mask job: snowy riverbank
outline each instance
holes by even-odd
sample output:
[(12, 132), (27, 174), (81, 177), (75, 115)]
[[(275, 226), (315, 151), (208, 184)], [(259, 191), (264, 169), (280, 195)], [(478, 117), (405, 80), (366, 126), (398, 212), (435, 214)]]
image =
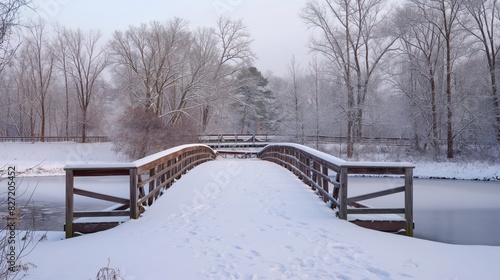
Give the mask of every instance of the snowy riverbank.
[[(71, 142), (62, 142), (58, 143), (0, 143), (0, 169), (10, 165), (15, 165), (20, 176), (60, 176), (64, 175), (63, 167), (68, 164), (103, 163), (124, 162), (128, 161), (124, 155), (113, 151), (113, 144), (109, 143), (99, 143), (83, 144)], [(496, 163), (491, 162), (474, 160), (468, 162), (461, 160), (445, 161), (443, 160), (436, 162), (412, 157), (404, 160), (414, 163), (416, 166), (414, 173), (415, 177), (420, 178), (428, 178), (451, 179), (474, 180), (500, 181), (500, 160)], [(369, 161), (378, 160), (390, 161), (386, 159), (390, 157), (386, 154), (370, 156)]]
[(89, 163), (96, 164), (105, 163), (124, 162), (128, 161), (124, 155), (113, 151), (113, 143), (90, 143), (84, 144), (72, 142), (36, 143), (15, 143), (5, 142), (0, 144), (0, 170), (8, 166), (15, 166), (18, 176), (59, 176), (64, 175), (64, 166), (68, 164), (84, 164)]

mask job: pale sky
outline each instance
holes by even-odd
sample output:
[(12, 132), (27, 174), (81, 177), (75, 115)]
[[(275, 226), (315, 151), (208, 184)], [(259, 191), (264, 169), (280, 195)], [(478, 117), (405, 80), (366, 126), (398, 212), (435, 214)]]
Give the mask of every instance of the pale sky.
[(58, 22), (68, 27), (87, 29), (100, 29), (108, 39), (114, 30), (125, 30), (130, 25), (137, 25), (155, 20), (164, 21), (174, 17), (178, 17), (189, 20), (192, 29), (201, 26), (215, 26), (215, 22), (221, 13), (234, 19), (242, 18), (249, 29), (254, 39), (252, 47), (258, 58), (255, 64), (263, 74), (270, 71), (278, 75), (285, 74), (287, 65), (294, 54), (303, 68), (308, 64), (308, 52), (307, 45), (309, 34), (303, 22), (298, 16), (300, 9), (304, 7), (307, 0), (165, 0), (134, 0), (34, 0), (38, 14), (51, 22)]

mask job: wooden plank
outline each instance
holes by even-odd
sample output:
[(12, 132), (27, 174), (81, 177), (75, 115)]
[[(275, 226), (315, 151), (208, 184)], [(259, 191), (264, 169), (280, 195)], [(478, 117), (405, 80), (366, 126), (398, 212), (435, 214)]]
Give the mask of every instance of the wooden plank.
[(106, 217), (125, 216), (130, 216), (130, 211), (126, 210), (119, 211), (115, 210), (111, 211), (78, 211), (74, 212), (73, 216), (74, 218), (91, 217)]
[(394, 233), (406, 229), (407, 226), (405, 221), (389, 221), (391, 220), (383, 221), (377, 221), (379, 220), (369, 221), (356, 220), (352, 221), (349, 221), (353, 223), (364, 228), (365, 228), (386, 232), (392, 232)]
[(405, 173), (405, 167), (384, 167), (372, 166), (368, 165), (366, 166), (348, 166), (348, 173), (351, 174), (366, 174), (385, 175), (404, 175)]
[(403, 208), (351, 208), (347, 209), (347, 214), (405, 214), (405, 209)]
[[(155, 177), (156, 170), (156, 166), (155, 168), (152, 168), (149, 173), (150, 178), (153, 177), (154, 179), (149, 182), (149, 193), (151, 193), (154, 189), (155, 191), (156, 179), (158, 177)], [(148, 200), (148, 205), (150, 206), (152, 205), (154, 201), (154, 197), (152, 196), (150, 196)]]
[[(321, 168), (323, 177), (319, 180), (322, 180), (322, 188), (323, 188), (325, 192), (329, 194), (329, 182), (327, 178), (328, 176), (328, 169), (327, 167), (322, 165)], [(327, 199), (326, 195), (325, 197), (324, 195), (324, 200)], [(332, 198), (334, 198), (333, 195)]]
[(85, 234), (98, 232), (101, 231), (107, 230), (115, 227), (122, 223), (120, 222), (86, 222), (84, 223), (74, 223), (73, 226), (73, 231), (72, 235), (77, 232)]
[(130, 181), (130, 218), (133, 219), (137, 219), (139, 218), (139, 214), (138, 195), (138, 189), (137, 184), (138, 180), (137, 175), (137, 169), (130, 169), (130, 175), (129, 173), (130, 178), (129, 183)]
[(406, 233), (407, 235), (412, 237), (413, 235), (413, 168), (407, 168), (405, 174), (405, 217), (407, 225), (406, 229)]
[(401, 186), (403, 187), (399, 187), (391, 189), (376, 192), (362, 195), (354, 197), (348, 198), (348, 202), (347, 203), (348, 205), (354, 203), (352, 202), (356, 202), (364, 200), (371, 199), (379, 197), (393, 194), (406, 191), (405, 190), (405, 186)]
[(102, 200), (123, 204), (127, 204), (128, 206), (131, 202), (127, 199), (117, 197), (109, 195), (102, 194), (85, 190), (74, 188), (73, 193), (74, 191), (74, 194), (88, 197)]
[(338, 215), (339, 213), (339, 218), (342, 219), (346, 220), (347, 218), (347, 193), (348, 177), (347, 168), (341, 168), (340, 173), (340, 179), (339, 200), (339, 204), (340, 202), (339, 210)]
[(93, 168), (91, 169), (73, 169), (75, 178), (76, 177), (82, 177), (101, 176), (125, 176), (129, 175), (129, 168)]
[(66, 224), (65, 233), (66, 238), (70, 238), (73, 237), (73, 222), (74, 216), (73, 218), (74, 204), (74, 196), (73, 192), (74, 186), (74, 181), (73, 170), (66, 170), (66, 191), (65, 189), (66, 195), (65, 205), (66, 209), (65, 220)]

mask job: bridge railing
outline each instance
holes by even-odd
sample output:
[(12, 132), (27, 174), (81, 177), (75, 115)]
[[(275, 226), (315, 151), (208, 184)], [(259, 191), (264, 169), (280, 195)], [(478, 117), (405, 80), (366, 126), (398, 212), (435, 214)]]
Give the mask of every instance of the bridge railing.
[[(91, 165), (65, 165), (66, 177), (66, 222), (65, 226), (66, 238), (72, 237), (75, 232), (94, 232), (114, 226), (117, 222), (97, 222), (75, 223), (74, 218), (94, 218), (128, 216), (133, 219), (139, 218), (140, 213), (144, 211), (146, 207), (152, 205), (157, 198), (177, 180), (189, 170), (204, 162), (215, 159), (216, 155), (215, 151), (204, 145), (195, 144), (180, 146), (140, 159), (131, 163)], [(75, 188), (75, 177), (89, 177), (91, 176), (129, 176), (129, 198), (122, 198)], [(74, 211), (74, 195), (84, 196), (119, 204), (112, 209), (103, 211)]]
[[(406, 235), (413, 236), (413, 173), (414, 165), (410, 163), (391, 163), (387, 162), (381, 163), (349, 162), (298, 144), (272, 144), (267, 146), (259, 153), (258, 157), (278, 164), (288, 169), (301, 179), (305, 183), (320, 194), (325, 202), (331, 202), (332, 209), (338, 207), (338, 217), (347, 221), (349, 214), (404, 214), (406, 222)], [(399, 187), (348, 198), (349, 176), (352, 174), (389, 175), (398, 175), (404, 178), (404, 185)], [(370, 208), (358, 202), (392, 194), (404, 192), (404, 208)]]

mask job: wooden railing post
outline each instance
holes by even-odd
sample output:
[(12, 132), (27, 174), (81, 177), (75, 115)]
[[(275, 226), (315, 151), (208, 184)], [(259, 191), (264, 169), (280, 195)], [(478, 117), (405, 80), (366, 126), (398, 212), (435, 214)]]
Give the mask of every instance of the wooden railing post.
[(73, 237), (73, 227), (74, 199), (74, 192), (73, 194), (74, 186), (74, 177), (73, 170), (69, 169), (70, 170), (66, 170), (66, 217), (65, 230), (66, 234), (66, 238), (69, 238)]
[[(323, 178), (322, 180), (323, 182), (322, 187), (328, 194), (329, 192), (329, 183), (327, 179), (325, 178)], [(322, 173), (325, 177), (328, 176), (328, 167), (322, 165)], [(328, 200), (328, 199), (325, 195), (324, 197), (324, 202), (327, 202)], [(332, 207), (336, 206), (333, 203), (332, 202)]]
[[(149, 192), (151, 192), (156, 188), (155, 184), (156, 180), (152, 180), (154, 181), (149, 182)], [(156, 174), (156, 167), (151, 169), (150, 168), (149, 176), (152, 177)], [(152, 205), (154, 201), (154, 197), (150, 197), (148, 200), (148, 205), (150, 206)]]
[[(320, 180), (320, 177), (315, 173), (318, 172), (319, 172), (319, 167), (320, 165), (315, 161), (313, 161), (313, 167), (312, 178), (313, 182), (315, 182), (319, 187), (323, 188), (322, 185), (322, 180)], [(316, 189), (313, 184), (313, 190), (317, 190)], [(324, 196), (323, 197), (324, 199)]]
[(138, 176), (137, 172), (137, 168), (132, 168), (129, 170), (130, 182), (130, 218), (133, 219), (138, 219), (139, 217), (138, 195), (138, 189), (137, 185), (138, 181), (137, 176)]
[(406, 229), (406, 235), (412, 237), (413, 235), (413, 168), (406, 168), (405, 171), (405, 207)]
[(348, 220), (347, 219), (347, 197), (348, 177), (348, 172), (347, 167), (341, 167), (340, 172), (340, 182), (339, 203), (340, 205), (338, 214), (340, 219)]
[(307, 174), (306, 175), (306, 178), (304, 178), (306, 184), (308, 184), (314, 190), (316, 189), (313, 184), (309, 181), (311, 179), (312, 173), (310, 169), (311, 167), (310, 158), (303, 156), (305, 165), (303, 173)]

